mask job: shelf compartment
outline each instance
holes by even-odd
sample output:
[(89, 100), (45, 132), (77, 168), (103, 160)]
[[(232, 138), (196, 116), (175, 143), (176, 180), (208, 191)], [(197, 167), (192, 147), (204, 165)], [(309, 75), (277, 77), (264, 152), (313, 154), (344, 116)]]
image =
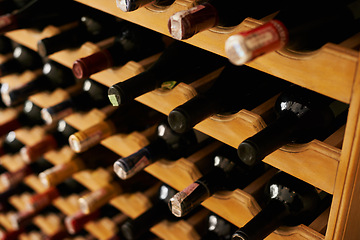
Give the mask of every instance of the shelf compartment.
[[(282, 52), (276, 52), (260, 57), (254, 61), (250, 62), (248, 65), (265, 72), (272, 74), (289, 81), (316, 91), (347, 103), (350, 103), (351, 90), (356, 70), (358, 55), (357, 51), (338, 45), (328, 43), (319, 50), (311, 54), (286, 55)], [(152, 11), (145, 7), (132, 12), (123, 12), (116, 7), (115, 0), (105, 0), (100, 2), (95, 0), (75, 0), (84, 4), (101, 10), (124, 19), (138, 24), (161, 33), (170, 37), (167, 24), (169, 17), (175, 12), (187, 9), (191, 6), (193, 1), (188, 1), (178, 0), (171, 6), (163, 12)], [(214, 29), (200, 33), (185, 41), (196, 46), (210, 51), (225, 57), (224, 47), (226, 39), (233, 34), (237, 32), (253, 28), (262, 24), (260, 20), (247, 18), (239, 25), (231, 30), (224, 33), (220, 33)]]
[[(251, 62), (247, 65), (318, 92), (349, 104), (358, 58), (358, 52), (345, 46), (328, 43), (316, 52), (309, 54), (295, 54), (282, 51), (272, 53), (262, 56)], [(186, 9), (192, 4), (189, 2), (178, 0), (164, 12), (155, 12), (143, 7), (133, 12), (125, 13), (116, 7), (114, 0), (105, 0), (101, 2), (93, 0), (76, 0), (82, 3), (96, 8), (159, 32), (168, 36), (167, 21), (170, 16), (177, 11)], [(210, 51), (220, 55), (225, 56), (224, 49), (224, 44), (227, 38), (236, 32), (253, 28), (262, 24), (261, 20), (247, 18), (239, 25), (229, 32), (225, 33), (220, 33), (217, 31), (205, 31), (185, 41), (193, 45)], [(23, 30), (17, 30), (7, 33), (5, 35), (22, 44), (35, 50), (37, 49), (37, 41), (47, 35), (52, 35), (58, 32), (55, 27), (50, 26), (42, 32), (27, 29)], [(96, 51), (99, 48), (94, 44), (87, 42), (77, 49), (65, 50), (61, 51), (50, 56), (51, 59), (70, 67), (77, 58), (86, 56)], [(119, 81), (117, 72), (120, 68), (115, 68), (108, 71), (103, 71), (94, 75), (94, 79), (98, 79), (110, 86), (114, 83)], [(110, 71), (114, 70), (115, 74)]]
[[(261, 210), (256, 198), (260, 198), (264, 185), (278, 170), (274, 168), (270, 169), (270, 170), (243, 189), (237, 189), (233, 191), (224, 191), (216, 193), (211, 197), (203, 202), (202, 205), (236, 225), (236, 226), (241, 227)], [(202, 157), (206, 154), (208, 150), (204, 149), (186, 159), (180, 159), (175, 162), (171, 162), (164, 160), (155, 163), (146, 168), (147, 171), (169, 185), (180, 191), (202, 176), (199, 169), (182, 167), (190, 164), (195, 165), (200, 161), (203, 161)], [(293, 227), (281, 227), (269, 236), (269, 239), (324, 239), (323, 235), (315, 230), (303, 225)], [(322, 224), (326, 226), (327, 218), (322, 220)], [(198, 175), (192, 174), (197, 171), (199, 171)], [(176, 176), (182, 176), (177, 179)], [(170, 166), (177, 166), (175, 167), (168, 167)], [(189, 162), (186, 164), (183, 162)]]
[[(332, 194), (340, 153), (339, 149), (314, 141), (307, 146), (307, 150), (301, 149), (301, 152), (294, 154), (286, 154), (285, 159), (280, 160), (271, 156), (276, 156), (281, 150), (277, 151), (266, 159), (265, 161), (280, 169), (281, 169)], [(226, 117), (211, 117), (198, 124), (195, 128), (229, 145), (235, 147), (248, 137), (265, 127), (265, 123), (258, 114), (245, 110), (241, 110), (230, 118)], [(138, 97), (137, 100), (165, 114), (167, 114), (174, 108), (196, 95), (196, 87), (181, 83), (172, 90), (167, 92), (156, 90)], [(108, 86), (120, 81), (123, 81), (136, 74), (144, 69), (143, 65), (132, 61), (130, 69), (127, 65), (115, 70), (103, 71), (113, 76), (109, 78), (104, 79), (100, 76), (94, 76), (94, 79)], [(315, 175), (313, 173), (312, 163), (317, 163), (323, 166), (327, 166), (327, 170)], [(341, 80), (341, 87), (337, 87), (336, 91), (339, 92), (343, 88), (350, 91), (351, 88), (346, 87), (346, 78), (333, 74), (332, 75)], [(161, 14), (152, 12), (146, 9), (139, 9), (140, 12), (146, 12), (146, 14)], [(120, 75), (117, 71), (126, 69), (127, 75)], [(339, 73), (351, 74), (352, 71), (342, 69)], [(59, 53), (59, 55), (68, 52), (74, 54), (75, 50), (67, 50)], [(299, 166), (306, 166), (306, 170), (298, 172)], [(353, 55), (349, 56), (345, 54), (345, 59), (353, 59)], [(326, 81), (317, 81), (309, 79), (309, 82), (320, 82), (324, 83)], [(15, 33), (24, 30), (14, 31), (14, 38), (18, 38)], [(107, 6), (105, 2), (98, 5)], [(331, 62), (339, 62), (332, 58)], [(325, 59), (331, 59), (328, 55)], [(347, 61), (341, 61), (340, 65)], [(276, 69), (273, 65), (270, 69)], [(355, 61), (353, 65), (355, 72)], [(299, 68), (292, 66), (295, 70)], [(171, 11), (170, 7), (166, 12)], [(89, 5), (93, 5), (90, 0)], [(324, 75), (324, 79), (329, 79)], [(339, 49), (339, 46), (334, 47)], [(341, 56), (344, 56), (342, 52)]]

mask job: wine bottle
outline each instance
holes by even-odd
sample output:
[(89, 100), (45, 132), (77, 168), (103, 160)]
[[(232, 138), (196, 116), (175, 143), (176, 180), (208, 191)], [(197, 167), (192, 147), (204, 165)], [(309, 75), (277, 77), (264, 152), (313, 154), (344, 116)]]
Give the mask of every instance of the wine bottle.
[[(183, 104), (178, 106), (169, 113), (168, 120), (169, 124), (174, 131), (179, 132), (187, 131), (203, 120), (215, 114), (233, 114), (243, 109), (251, 110), (255, 107), (259, 105), (278, 93), (287, 86), (289, 85), (286, 81), (246, 66), (239, 67), (229, 63), (225, 67), (218, 78), (215, 81), (206, 91), (198, 94)], [(237, 78), (238, 75), (243, 81)], [(239, 84), (239, 88), (235, 87)]]
[(267, 184), (264, 195), (266, 203), (265, 207), (254, 217), (234, 233), (232, 237), (233, 240), (260, 240), (265, 238), (276, 229), (282, 225), (294, 226), (307, 222), (320, 206), (322, 199), (325, 199), (326, 195), (324, 192), (320, 193), (312, 186), (302, 181), (283, 172), (278, 172)]
[(71, 69), (68, 68), (54, 61), (48, 60), (43, 66), (41, 75), (22, 85), (11, 88), (6, 84), (2, 84), (1, 95), (4, 103), (8, 106), (14, 106), (24, 102), (30, 96), (36, 93), (43, 91), (52, 91), (58, 88), (65, 88), (75, 84), (77, 81), (73, 75)]
[(43, 192), (32, 195), (27, 203), (26, 209), (22, 210), (11, 216), (12, 225), (16, 228), (26, 225), (37, 215), (43, 210), (51, 205), (54, 200), (60, 197), (64, 198), (72, 194), (77, 194), (85, 191), (84, 187), (73, 179), (69, 179), (64, 182), (56, 187), (52, 187), (48, 189)]
[[(0, 54), (2, 55), (6, 55), (12, 53), (14, 49), (14, 43), (11, 39), (4, 35), (0, 35)], [(1, 10), (1, 6), (0, 8)]]
[(64, 146), (68, 144), (68, 140), (69, 136), (77, 131), (76, 129), (63, 120), (60, 120), (58, 123), (56, 128), (52, 132), (48, 132), (41, 140), (31, 145), (26, 145), (21, 148), (20, 153), (24, 161), (28, 163), (33, 162), (43, 156), (47, 152), (51, 150), (59, 149)]
[(221, 191), (232, 191), (238, 188), (242, 189), (262, 174), (263, 174), (266, 168), (263, 164), (252, 168), (250, 168), (243, 164), (241, 165), (236, 163), (237, 154), (236, 149), (229, 146), (225, 146), (218, 150), (213, 159), (213, 167), (208, 172), (181, 191), (176, 193), (169, 201), (169, 207), (173, 215), (178, 217), (182, 217), (186, 215), (215, 193)]
[(219, 0), (196, 0), (194, 6), (189, 9), (177, 12), (170, 16), (168, 23), (168, 28), (172, 37), (178, 40), (182, 40), (190, 38), (198, 33), (214, 27), (225, 28), (234, 27), (240, 24), (245, 18), (249, 17), (257, 19), (260, 19), (279, 10), (284, 3), (282, 0), (270, 1), (263, 0), (255, 2), (253, 1), (230, 1), (226, 2)]
[(24, 144), (18, 139), (17, 139), (15, 131), (9, 131), (5, 136), (5, 138), (0, 147), (0, 157), (6, 154), (15, 154), (19, 152), (22, 147), (24, 147)]
[(24, 106), (22, 110), (15, 118), (11, 119), (8, 121), (1, 124), (0, 125), (0, 136), (2, 136), (10, 132), (10, 131), (14, 131), (22, 127), (32, 127), (36, 125), (42, 125), (44, 122), (41, 116), (40, 112), (42, 108), (41, 108), (33, 102), (29, 100), (25, 100)]
[(116, 0), (116, 4), (118, 8), (125, 12), (129, 12), (134, 11), (138, 9), (146, 6), (151, 4), (152, 5), (160, 9), (164, 9), (172, 5), (175, 1), (176, 0)]
[(70, 92), (70, 97), (67, 99), (55, 105), (44, 108), (41, 111), (41, 116), (46, 124), (51, 124), (58, 121), (75, 112), (85, 112), (89, 111), (93, 108), (102, 108), (110, 104), (107, 95), (107, 91), (108, 87), (98, 82), (91, 79), (84, 80), (82, 89), (79, 91)]
[(58, 164), (53, 167), (49, 168), (42, 172), (38, 174), (39, 179), (44, 186), (49, 187), (55, 186), (59, 184), (65, 180), (69, 178), (74, 174), (83, 170), (94, 170), (100, 167), (107, 168), (109, 165), (110, 167), (119, 156), (115, 153), (102, 145), (98, 145), (93, 148), (79, 154), (75, 154), (71, 160), (60, 164)]
[(235, 34), (227, 39), (225, 45), (225, 51), (227, 56), (232, 63), (238, 65), (244, 64), (262, 55), (285, 48), (291, 51), (297, 51), (305, 52), (314, 51), (320, 48), (325, 44), (329, 42), (338, 43), (345, 40), (358, 32), (360, 12), (359, 1), (321, 1), (311, 2), (311, 5), (307, 4), (300, 4), (293, 3), (281, 10), (274, 18), (263, 25), (253, 29)]
[(149, 187), (156, 183), (158, 181), (154, 177), (144, 171), (143, 173), (136, 177), (125, 181), (116, 179), (102, 187), (91, 192), (86, 194), (82, 195), (78, 200), (79, 207), (82, 212), (86, 214), (93, 212), (106, 204), (112, 199), (124, 193), (129, 193), (144, 190)]
[(164, 49), (165, 45), (162, 39), (162, 35), (154, 31), (129, 22), (123, 22), (120, 33), (116, 35), (113, 41), (105, 47), (97, 52), (85, 57), (77, 59), (72, 66), (73, 74), (79, 79), (85, 79), (90, 77), (91, 75), (109, 68), (120, 66), (125, 64), (129, 61), (139, 61), (157, 53), (158, 53)]
[(75, 133), (69, 136), (69, 144), (72, 150), (76, 152), (82, 152), (98, 144), (106, 138), (118, 133), (128, 134), (134, 131), (142, 131), (157, 123), (161, 120), (164, 119), (164, 115), (138, 102), (134, 101), (133, 103), (126, 104), (121, 106), (113, 113), (103, 121), (88, 128), (84, 130), (75, 132)]
[(71, 215), (66, 216), (66, 217), (64, 221), (67, 231), (71, 234), (75, 234), (82, 230), (86, 224), (92, 221), (96, 221), (104, 217), (110, 218), (115, 225), (120, 225), (128, 218), (125, 214), (121, 213), (118, 209), (109, 204), (105, 204), (104, 206), (88, 214), (84, 214), (82, 211), (78, 211)]
[(168, 208), (167, 203), (172, 196), (177, 192), (172, 188), (166, 184), (162, 184), (159, 188), (157, 195), (157, 198), (153, 200), (153, 205), (146, 211), (139, 216), (133, 219), (128, 219), (122, 224), (120, 228), (123, 236), (128, 240), (132, 240), (141, 239), (142, 236), (148, 232), (150, 228), (165, 219), (174, 219), (174, 217), (171, 213)]
[(191, 130), (181, 134), (174, 132), (166, 122), (163, 122), (158, 125), (156, 139), (152, 141), (147, 145), (129, 156), (118, 159), (114, 164), (114, 172), (122, 179), (126, 179), (130, 178), (152, 163), (162, 158), (166, 158), (168, 160), (177, 160), (182, 157), (186, 157), (202, 147), (211, 140), (208, 136), (196, 130)]
[(4, 62), (0, 64), (0, 75), (1, 77), (6, 76), (10, 74), (20, 74), (28, 70), (32, 70), (40, 69), (43, 65), (43, 60), (41, 56), (35, 51), (29, 48), (19, 44), (14, 48), (13, 52), (12, 57)]
[(230, 240), (232, 236), (232, 234), (236, 231), (237, 227), (228, 221), (218, 215), (214, 213), (210, 213), (208, 217), (208, 230), (202, 237), (202, 239), (211, 240)]
[(95, 43), (105, 39), (114, 36), (118, 32), (122, 25), (123, 20), (120, 19), (112, 15), (93, 8), (89, 8), (82, 16), (79, 16), (77, 24), (70, 28), (62, 31), (56, 35), (45, 38), (40, 39), (37, 43), (37, 49), (39, 54), (44, 57), (63, 50), (77, 48), (86, 42), (91, 42)]
[(10, 13), (5, 14), (0, 16), (1, 25), (0, 26), (0, 33), (4, 33), (15, 30), (22, 29), (36, 29), (41, 30), (45, 27), (49, 25), (53, 25), (58, 26), (74, 21), (79, 18), (79, 15), (86, 9), (83, 4), (78, 3), (71, 0), (66, 0), (59, 2), (50, 1), (46, 0), (32, 0), (22, 7)]
[(34, 174), (38, 174), (48, 168), (52, 167), (54, 165), (44, 159), (39, 159), (39, 160), (30, 164), (28, 164), (21, 168), (15, 171), (11, 172), (7, 172), (0, 175), (0, 179), (4, 187), (9, 188), (15, 187), (21, 183), (27, 176)]
[(161, 87), (165, 87), (170, 89), (174, 87), (177, 83), (182, 82), (188, 83), (196, 80), (225, 65), (225, 58), (219, 56), (207, 51), (180, 41), (176, 41), (167, 47), (157, 61), (149, 68), (143, 72), (131, 78), (113, 85), (109, 88), (108, 95), (113, 106), (117, 106), (128, 102), (143, 94)]
[(322, 140), (326, 136), (330, 135), (333, 131), (346, 121), (348, 106), (347, 104), (334, 100), (328, 97), (301, 87), (300, 86), (292, 85), (277, 98), (274, 108), (276, 114), (278, 115), (277, 119), (268, 124), (265, 128), (242, 142), (238, 147), (238, 156), (241, 161), (248, 165), (254, 165), (259, 162), (272, 152), (289, 143), (307, 143), (314, 139)]

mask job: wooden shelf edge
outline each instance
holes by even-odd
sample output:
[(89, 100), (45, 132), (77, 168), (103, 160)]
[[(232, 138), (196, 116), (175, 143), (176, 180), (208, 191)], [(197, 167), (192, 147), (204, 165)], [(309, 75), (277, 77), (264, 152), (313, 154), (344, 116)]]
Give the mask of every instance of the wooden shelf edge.
[[(248, 65), (262, 71), (275, 75), (279, 77), (310, 89), (332, 97), (343, 102), (349, 103), (351, 94), (350, 91), (355, 73), (357, 62), (357, 51), (329, 43), (312, 55), (305, 54), (286, 56), (282, 53), (272, 53), (261, 57), (249, 63)], [(123, 12), (117, 8), (114, 0), (104, 0), (101, 3), (95, 0), (75, 0), (84, 4), (101, 10), (124, 19), (138, 24), (168, 36), (170, 36), (168, 31), (167, 22), (170, 16), (177, 11), (184, 10), (191, 6), (192, 1), (186, 2), (178, 0), (171, 6), (163, 12), (158, 12), (152, 11), (146, 8), (141, 8), (133, 12)], [(214, 30), (204, 31), (185, 41), (185, 42), (210, 51), (225, 57), (224, 46), (226, 39), (237, 32), (253, 28), (261, 24), (261, 21), (249, 18), (247, 18), (239, 25), (226, 33), (220, 33)]]

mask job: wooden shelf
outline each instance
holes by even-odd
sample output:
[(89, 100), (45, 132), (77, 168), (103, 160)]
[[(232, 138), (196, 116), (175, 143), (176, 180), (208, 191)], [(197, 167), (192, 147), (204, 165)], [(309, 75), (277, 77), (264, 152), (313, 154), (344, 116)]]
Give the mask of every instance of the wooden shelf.
[[(351, 89), (354, 79), (357, 64), (358, 54), (357, 52), (346, 47), (339, 46), (334, 44), (328, 44), (315, 53), (309, 54), (292, 54), (281, 52), (275, 52), (259, 58), (247, 65), (255, 68), (324, 94), (344, 102), (349, 103), (351, 94)], [(100, 2), (95, 0), (75, 0), (77, 1), (111, 14), (138, 24), (168, 36), (170, 36), (167, 25), (169, 17), (176, 12), (187, 9), (193, 4), (194, 1), (178, 0), (171, 6), (163, 12), (157, 12), (145, 7), (132, 12), (123, 12), (117, 8), (114, 0), (105, 0)], [(262, 22), (258, 20), (247, 18), (239, 26), (227, 31), (222, 31), (219, 29), (214, 29), (202, 32), (187, 40), (185, 42), (210, 51), (225, 57), (224, 46), (226, 39), (234, 33), (252, 28), (261, 24)]]
[[(355, 38), (338, 45), (328, 43), (317, 51), (309, 54), (292, 53), (281, 50), (258, 58), (247, 65), (344, 102), (350, 104), (349, 118), (347, 124), (323, 142), (316, 140), (304, 145), (287, 145), (268, 156), (264, 161), (275, 167), (291, 174), (333, 195), (333, 201), (330, 211), (324, 212), (325, 220), (319, 220), (321, 224), (314, 223), (318, 228), (301, 225), (294, 228), (281, 228), (270, 235), (268, 239), (348, 239), (359, 236), (357, 226), (360, 209), (355, 202), (359, 195), (359, 175), (360, 167), (358, 163), (359, 155), (358, 147), (359, 139), (359, 89), (360, 79), (357, 73), (359, 68), (358, 51), (350, 49), (359, 42), (360, 33)], [(263, 117), (271, 109), (272, 99), (255, 109), (242, 110), (230, 116), (217, 115), (200, 122), (195, 128), (226, 144), (236, 148), (240, 142), (267, 126)], [(82, 3), (138, 24), (168, 36), (167, 21), (172, 14), (190, 7), (193, 1), (178, 0), (170, 7), (162, 12), (146, 7), (126, 14), (116, 7), (115, 0), (75, 0)], [(254, 195), (254, 189), (238, 189), (232, 192), (217, 194), (202, 204), (240, 227), (260, 210)], [(163, 159), (144, 169), (180, 191), (202, 174), (197, 167), (198, 161), (192, 158), (170, 162)], [(167, 115), (174, 108), (196, 95), (198, 89), (213, 78), (208, 79), (190, 84), (180, 84), (171, 91), (156, 90), (138, 97), (137, 100)], [(229, 30), (212, 29), (198, 34), (185, 42), (225, 57), (224, 44), (227, 38), (238, 31), (250, 29), (262, 24), (261, 20), (247, 18), (238, 26)], [(92, 76), (93, 79), (107, 86), (127, 79), (145, 70), (160, 55), (157, 55), (139, 62), (130, 62), (121, 67), (106, 70)], [(148, 141), (142, 133), (135, 132), (128, 135), (118, 134), (102, 141), (103, 145), (111, 149), (121, 156), (126, 156), (146, 145)], [(36, 50), (36, 44), (39, 39), (56, 34), (60, 29), (50, 26), (42, 32), (30, 30), (20, 30), (5, 34), (19, 43)], [(66, 50), (53, 54), (50, 58), (68, 67), (77, 59), (88, 55), (98, 50), (98, 45), (86, 43), (77, 49)], [(97, 108), (86, 114), (74, 114), (66, 118), (67, 122), (81, 130), (105, 118)], [(50, 103), (57, 103), (68, 97), (63, 89), (53, 93), (43, 93), (32, 96), (31, 100), (43, 107)], [(144, 202), (144, 196), (139, 195), (125, 196), (121, 200), (111, 202), (119, 208), (127, 204), (131, 208), (136, 209), (138, 202)], [(45, 154), (54, 165), (70, 159), (61, 157), (72, 154), (68, 147)], [(26, 75), (20, 80), (15, 80), (11, 84), (27, 80), (30, 75)], [(139, 212), (131, 210), (127, 213), (134, 218)], [(328, 223), (327, 230), (324, 234), (324, 222)], [(159, 236), (167, 231), (163, 229), (158, 232)], [(234, 214), (234, 209), (241, 209), (238, 214)], [(181, 178), (173, 178), (176, 173)], [(146, 205), (142, 209), (146, 209)]]

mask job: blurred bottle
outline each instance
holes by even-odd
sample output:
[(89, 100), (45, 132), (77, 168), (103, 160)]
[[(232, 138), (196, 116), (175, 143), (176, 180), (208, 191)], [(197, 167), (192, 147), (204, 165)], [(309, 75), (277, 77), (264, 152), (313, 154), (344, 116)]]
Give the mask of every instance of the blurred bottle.
[(181, 191), (176, 193), (169, 201), (169, 207), (171, 211), (175, 216), (180, 217), (185, 216), (204, 201), (209, 198), (215, 193), (221, 191), (232, 191), (238, 188), (241, 189), (245, 187), (259, 176), (265, 172), (266, 168), (264, 164), (251, 168), (248, 167), (244, 164), (240, 165), (235, 162), (234, 159), (238, 158), (236, 149), (226, 145), (217, 151), (213, 159), (213, 168), (210, 170), (201, 177)]
[(307, 52), (314, 51), (319, 49), (328, 42), (339, 43), (356, 34), (360, 25), (360, 13), (359, 0), (352, 0), (340, 1), (337, 0), (333, 1), (319, 1), (299, 4), (295, 2), (288, 2), (286, 7), (280, 10), (278, 14), (272, 19), (264, 24), (251, 30), (240, 32), (229, 37), (225, 43), (225, 51), (227, 56), (232, 63), (236, 65), (241, 65), (253, 60), (258, 57), (284, 48), (294, 52)]
[(118, 154), (117, 154), (102, 145), (98, 145), (80, 154), (75, 154), (71, 160), (60, 164), (58, 164), (53, 167), (47, 169), (39, 174), (39, 179), (44, 186), (49, 187), (55, 186), (61, 183), (67, 179), (72, 177), (72, 175), (83, 170), (94, 170), (101, 167), (104, 168), (111, 166), (118, 157)]
[(77, 82), (76, 78), (73, 75), (71, 69), (68, 68), (52, 60), (48, 60), (43, 66), (42, 70), (42, 74), (34, 79), (22, 85), (11, 88), (6, 84), (2, 84), (1, 95), (4, 103), (8, 106), (13, 106), (17, 105), (26, 101), (28, 97), (36, 93), (44, 91), (52, 91), (58, 88), (66, 88), (73, 85)]
[(2, 24), (0, 26), (0, 33), (5, 33), (13, 30), (24, 29), (28, 29), (28, 28), (41, 30), (45, 27), (49, 25), (53, 25), (58, 26), (74, 21), (79, 18), (79, 15), (86, 9), (84, 5), (71, 0), (64, 0), (60, 2), (51, 1), (47, 0), (32, 0), (22, 7), (10, 13), (5, 14), (0, 16), (0, 20)]
[(19, 152), (22, 147), (24, 147), (24, 143), (21, 142), (16, 136), (16, 132), (14, 131), (9, 131), (5, 136), (5, 138), (0, 147), (0, 157), (6, 154), (15, 154)]
[(65, 224), (67, 231), (71, 234), (75, 234), (81, 231), (84, 227), (88, 223), (92, 221), (96, 221), (103, 218), (110, 218), (115, 225), (120, 225), (128, 218), (125, 214), (121, 213), (118, 209), (109, 204), (105, 204), (105, 205), (98, 209), (88, 214), (86, 214), (81, 211), (75, 212), (74, 214), (66, 216), (65, 220)]
[(179, 132), (187, 131), (203, 120), (215, 114), (233, 114), (243, 109), (251, 110), (277, 94), (287, 86), (289, 86), (288, 82), (252, 68), (245, 66), (237, 67), (229, 62), (219, 76), (206, 91), (198, 94), (183, 104), (178, 106), (170, 112), (168, 118), (169, 124), (174, 131)]
[(235, 232), (232, 237), (233, 240), (261, 240), (265, 238), (275, 230), (282, 225), (293, 226), (306, 223), (316, 215), (318, 209), (323, 201), (328, 202), (326, 205), (329, 206), (330, 195), (329, 195), (324, 192), (319, 192), (312, 186), (302, 181), (283, 172), (278, 172), (268, 183), (265, 189), (266, 206), (253, 218), (242, 227)]
[(112, 199), (124, 193), (130, 193), (138, 191), (142, 191), (148, 188), (158, 182), (154, 177), (147, 173), (144, 172), (139, 175), (131, 179), (127, 180), (122, 180), (116, 179), (104, 186), (89, 193), (83, 195), (78, 199), (79, 207), (82, 212), (86, 214), (93, 212), (108, 203)]
[(0, 77), (2, 77), (6, 76), (10, 74), (20, 74), (24, 72), (25, 71), (29, 70), (31, 71), (39, 69), (43, 66), (43, 60), (41, 56), (35, 51), (29, 48), (19, 44), (18, 44), (14, 48), (13, 52), (12, 57), (8, 59), (0, 64)]
[(0, 178), (2, 185), (8, 188), (16, 187), (18, 185), (28, 176), (34, 174), (36, 175), (45, 170), (51, 167), (53, 167), (53, 164), (42, 158), (30, 164), (25, 165), (25, 166), (15, 171), (11, 172), (6, 172), (0, 175)]
[(134, 102), (120, 106), (118, 109), (105, 119), (99, 123), (93, 125), (85, 130), (79, 131), (69, 136), (69, 144), (72, 149), (76, 152), (82, 152), (98, 144), (103, 140), (115, 134), (119, 133), (124, 134), (128, 134), (134, 131), (142, 131), (158, 123), (159, 121), (164, 119), (164, 115), (138, 102), (134, 101)]
[(41, 111), (41, 115), (44, 121), (48, 124), (50, 124), (64, 118), (69, 115), (75, 112), (85, 112), (89, 111), (94, 108), (102, 108), (110, 104), (107, 95), (107, 91), (108, 87), (96, 81), (90, 79), (86, 79), (83, 83), (82, 89), (77, 88), (69, 92), (70, 97), (67, 99), (55, 105), (44, 108)]
[(172, 196), (176, 193), (176, 190), (165, 184), (162, 184), (159, 188), (158, 192), (153, 201), (153, 205), (146, 211), (139, 216), (133, 219), (127, 219), (121, 227), (122, 235), (128, 240), (142, 239), (143, 234), (146, 234), (152, 226), (156, 225), (156, 224), (165, 219), (175, 220), (174, 216), (171, 213), (168, 208), (167, 203)]
[(129, 22), (123, 22), (119, 33), (115, 36), (113, 41), (99, 51), (85, 57), (75, 60), (72, 69), (75, 76), (80, 79), (89, 78), (91, 75), (109, 68), (125, 65), (129, 61), (139, 61), (157, 53), (158, 53), (164, 49), (165, 45), (162, 39), (162, 35), (154, 31)]
[(170, 16), (168, 23), (168, 29), (173, 38), (180, 40), (188, 39), (198, 33), (214, 27), (225, 28), (233, 27), (239, 25), (245, 18), (249, 17), (257, 19), (260, 19), (272, 13), (274, 13), (280, 9), (285, 2), (282, 0), (268, 1), (264, 0), (260, 1), (234, 1), (212, 0), (198, 0), (194, 2), (194, 6), (189, 9), (177, 12)]
[(41, 108), (30, 100), (26, 100), (23, 107), (21, 112), (14, 118), (12, 119), (8, 119), (10, 120), (1, 124), (0, 125), (0, 136), (2, 136), (10, 132), (10, 131), (14, 131), (22, 127), (32, 127), (36, 125), (42, 125), (44, 122), (42, 118), (41, 117)]
[(68, 144), (68, 140), (69, 136), (76, 132), (77, 130), (66, 122), (65, 120), (61, 120), (57, 122), (57, 127), (49, 131), (43, 136), (41, 140), (31, 145), (25, 145), (20, 149), (20, 153), (22, 157), (25, 162), (29, 163), (33, 162), (42, 157), (45, 153), (55, 149), (59, 149), (64, 146)]
[(208, 221), (207, 230), (208, 230), (202, 237), (202, 239), (207, 240), (231, 240), (232, 234), (236, 231), (237, 227), (233, 224), (218, 215), (214, 213), (210, 213), (208, 217)]
[(158, 88), (164, 88), (171, 89), (176, 86), (179, 82), (190, 83), (224, 66), (226, 61), (225, 58), (194, 46), (180, 41), (175, 41), (166, 48), (156, 62), (143, 72), (122, 82), (117, 83), (111, 86), (108, 91), (109, 99), (113, 106), (124, 104), (134, 99), (139, 96)]
[(166, 158), (168, 160), (177, 160), (182, 157), (187, 157), (202, 147), (212, 139), (204, 134), (196, 130), (191, 129), (191, 130), (180, 134), (173, 131), (166, 121), (159, 124), (157, 128), (157, 134), (156, 139), (151, 141), (148, 145), (142, 148), (129, 156), (118, 159), (114, 164), (114, 172), (122, 179), (128, 179), (140, 172), (152, 163), (162, 158)]
[(62, 50), (69, 49), (77, 48), (86, 42), (91, 42), (95, 43), (115, 35), (119, 32), (119, 30), (122, 26), (122, 20), (112, 15), (96, 9), (89, 7), (83, 14), (78, 16), (78, 22), (74, 26), (64, 30), (57, 34), (56, 35), (41, 39), (37, 42), (37, 46), (38, 52), (41, 56), (45, 57)]
[(84, 187), (73, 179), (69, 179), (55, 187), (52, 187), (42, 192), (32, 195), (27, 203), (27, 206), (25, 210), (22, 210), (12, 215), (11, 216), (11, 222), (14, 228), (19, 228), (25, 226), (31, 222), (33, 218), (47, 208), (52, 206), (52, 202), (59, 197), (64, 198), (73, 194), (78, 194), (85, 191)]
[(347, 118), (348, 104), (337, 101), (328, 97), (301, 87), (300, 86), (292, 85), (279, 96), (275, 102), (274, 109), (277, 116), (276, 120), (272, 121), (263, 129), (254, 135), (243, 141), (238, 147), (238, 151), (239, 159), (246, 164), (251, 166), (259, 162), (271, 153), (288, 143), (307, 143), (315, 139), (321, 140), (328, 136), (345, 123)]

